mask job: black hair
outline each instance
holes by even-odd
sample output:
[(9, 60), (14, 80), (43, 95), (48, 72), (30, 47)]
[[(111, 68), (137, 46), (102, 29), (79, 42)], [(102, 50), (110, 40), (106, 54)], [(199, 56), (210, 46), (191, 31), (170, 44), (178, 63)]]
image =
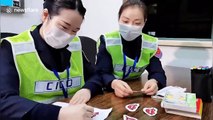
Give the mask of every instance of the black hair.
[(86, 10), (83, 5), (81, 0), (45, 0), (44, 4), (43, 5), (44, 10), (45, 8), (49, 10), (48, 11), (50, 15), (50, 17), (56, 15), (58, 15), (61, 9), (64, 8), (68, 9), (77, 10), (82, 17), (84, 18), (86, 11)]
[(129, 7), (134, 6), (138, 6), (140, 9), (141, 7), (141, 9), (144, 14), (144, 20), (148, 19), (147, 18), (147, 8), (144, 2), (141, 1), (143, 0), (126, 0), (122, 5), (120, 8), (118, 15), (118, 17), (119, 19), (123, 11), (124, 10)]

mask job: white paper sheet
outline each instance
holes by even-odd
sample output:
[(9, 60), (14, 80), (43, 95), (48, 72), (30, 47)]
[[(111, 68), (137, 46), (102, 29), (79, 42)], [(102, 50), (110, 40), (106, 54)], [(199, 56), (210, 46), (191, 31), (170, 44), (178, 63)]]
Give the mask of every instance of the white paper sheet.
[[(93, 120), (103, 120), (107, 118), (112, 110), (112, 108), (106, 109), (104, 109), (94, 108), (94, 113), (96, 114), (93, 118)], [(61, 107), (65, 107), (69, 106), (69, 104), (64, 102), (54, 102), (53, 105), (60, 106)]]
[(152, 96), (152, 98), (157, 98), (161, 99), (165, 96), (166, 92), (179, 93), (185, 92), (186, 90), (186, 88), (182, 88), (177, 86), (168, 86), (158, 91), (155, 96)]
[(104, 109), (94, 108), (94, 114), (96, 112), (100, 113), (92, 118), (94, 119), (92, 120), (103, 120), (107, 118), (111, 112), (112, 110), (112, 108), (106, 109)]

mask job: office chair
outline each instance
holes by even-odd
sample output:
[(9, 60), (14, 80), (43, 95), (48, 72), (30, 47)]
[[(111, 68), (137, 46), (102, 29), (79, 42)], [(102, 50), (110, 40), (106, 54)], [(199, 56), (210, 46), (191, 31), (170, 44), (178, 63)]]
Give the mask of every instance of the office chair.
[(96, 41), (88, 37), (84, 36), (79, 36), (79, 37), (81, 40), (82, 45), (82, 49), (84, 52), (86, 56), (89, 60), (91, 63), (91, 64), (95, 65), (96, 59), (97, 50), (96, 47)]
[(2, 32), (0, 37), (1, 39), (4, 38), (14, 36), (18, 34), (14, 33), (4, 32)]

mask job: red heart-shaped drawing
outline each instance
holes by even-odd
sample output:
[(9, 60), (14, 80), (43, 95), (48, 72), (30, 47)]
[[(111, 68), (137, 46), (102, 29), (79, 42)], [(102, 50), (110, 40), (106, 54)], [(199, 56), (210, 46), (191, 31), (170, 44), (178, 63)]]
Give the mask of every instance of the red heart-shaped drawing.
[(140, 105), (137, 103), (132, 103), (134, 104), (129, 104), (125, 106), (125, 107), (128, 111), (133, 112), (137, 110)]
[(147, 115), (151, 116), (155, 116), (156, 115), (158, 110), (156, 108), (152, 107), (148, 108), (144, 108), (143, 110)]
[(123, 115), (123, 120), (139, 120), (137, 118), (131, 117), (127, 115)]

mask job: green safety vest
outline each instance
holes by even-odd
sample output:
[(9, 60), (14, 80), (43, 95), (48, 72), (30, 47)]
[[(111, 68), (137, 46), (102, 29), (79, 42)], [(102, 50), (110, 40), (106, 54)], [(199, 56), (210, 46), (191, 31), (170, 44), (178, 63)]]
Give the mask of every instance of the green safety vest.
[[(110, 55), (111, 55), (113, 67), (113, 75), (118, 79), (122, 79), (123, 77), (124, 58), (123, 55), (123, 47), (121, 37), (119, 32), (117, 31), (109, 33), (108, 33), (104, 35), (106, 46), (106, 48)], [(142, 41), (140, 58), (138, 58), (138, 61), (134, 70), (134, 71), (132, 70), (129, 75), (125, 78), (125, 80), (139, 78), (144, 71), (148, 64), (149, 64), (150, 60), (155, 54), (157, 50), (158, 46), (157, 41), (159, 40), (156, 38), (142, 33)], [(130, 68), (131, 70), (134, 63), (134, 60), (128, 57), (126, 57), (126, 74)]]
[(51, 103), (59, 99), (59, 98), (63, 98), (63, 93), (60, 87), (62, 83), (67, 89), (68, 93), (68, 95), (72, 95), (81, 88), (84, 84), (83, 67), (82, 48), (80, 40), (80, 38), (76, 37), (70, 43), (67, 49), (72, 53), (70, 61), (70, 67), (69, 72), (70, 76), (68, 81), (67, 79), (67, 75), (66, 70), (62, 72), (59, 72), (59, 77), (60, 75), (61, 80), (59, 81), (52, 71), (47, 69), (44, 65), (40, 59), (35, 47), (34, 41), (30, 33), (30, 29), (16, 36), (10, 37), (3, 39), (9, 41), (12, 47), (12, 50), (14, 58), (15, 65), (18, 72), (20, 83), (20, 89), (19, 87), (20, 96), (31, 100), (43, 103)]

